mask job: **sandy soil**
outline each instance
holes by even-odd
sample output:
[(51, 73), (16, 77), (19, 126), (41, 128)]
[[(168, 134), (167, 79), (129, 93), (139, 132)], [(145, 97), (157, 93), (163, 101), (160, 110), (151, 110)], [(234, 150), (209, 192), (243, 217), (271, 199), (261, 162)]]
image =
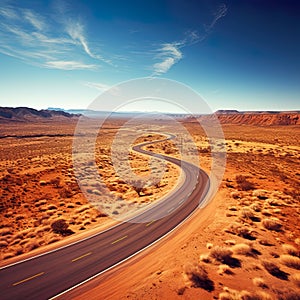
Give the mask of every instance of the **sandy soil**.
[[(300, 143), (296, 138), (300, 133), (300, 126), (263, 127), (223, 125), (226, 138), (227, 162), (226, 171), (218, 194), (206, 208), (198, 211), (182, 226), (165, 239), (126, 263), (73, 291), (65, 298), (87, 299), (300, 299), (300, 232), (298, 224), (299, 218), (299, 157)], [(82, 195), (72, 172), (71, 152), (73, 125), (67, 124), (59, 127), (64, 136), (52, 136), (21, 139), (5, 137), (5, 143), (1, 143), (0, 162), (1, 179), (0, 184), (2, 198), (0, 238), (1, 257), (6, 263), (23, 253), (31, 253), (52, 247), (83, 232), (87, 234), (100, 225), (109, 226), (109, 218), (91, 206)], [(169, 171), (159, 187), (149, 187), (140, 197), (135, 190), (115, 176), (109, 160), (110, 143), (120, 123), (107, 124), (105, 138), (99, 142), (100, 154), (96, 163), (105, 170), (103, 176), (112, 189), (122, 187), (123, 198), (151, 202), (157, 200), (175, 186), (179, 175), (179, 170), (168, 165)], [(186, 122), (185, 127), (192, 133), (200, 154), (201, 167), (210, 171), (210, 149), (206, 138), (194, 122)], [(74, 234), (70, 236), (55, 233), (50, 225), (55, 221), (64, 218)], [(148, 150), (179, 156), (178, 151), (172, 142), (161, 142)], [(147, 173), (147, 158), (141, 155), (132, 154), (132, 165), (137, 173)], [(21, 129), (33, 134), (41, 130), (48, 133), (58, 132), (56, 125), (40, 127), (32, 125)], [(11, 127), (4, 125), (0, 134), (17, 135), (19, 126)], [(160, 137), (154, 135), (144, 137), (135, 143)], [(166, 132), (169, 128), (165, 125), (161, 127)]]
[[(78, 299), (253, 299), (299, 299), (300, 291), (299, 279), (300, 275), (300, 232), (298, 224), (299, 220), (299, 171), (298, 167), (300, 144), (294, 137), (300, 134), (300, 127), (277, 127), (261, 128), (248, 126), (242, 127), (224, 126), (227, 150), (227, 169), (220, 190), (212, 202), (204, 209), (200, 210), (184, 225), (154, 247), (139, 255), (133, 260), (73, 291), (66, 296)], [(200, 150), (208, 147), (205, 139), (198, 135), (194, 135)], [(200, 155), (204, 165), (209, 165), (209, 151), (202, 151)], [(195, 124), (185, 124), (192, 131)]]
[[(106, 213), (93, 205), (88, 201), (79, 188), (72, 166), (72, 148), (73, 134), (76, 123), (59, 124), (51, 122), (46, 124), (3, 124), (1, 131), (1, 136), (10, 136), (1, 139), (0, 152), (0, 190), (1, 196), (0, 211), (1, 215), (0, 234), (0, 260), (5, 260), (1, 264), (9, 263), (16, 260), (17, 255), (20, 259), (27, 257), (29, 252), (35, 254), (77, 240), (79, 233), (85, 232), (85, 235), (94, 233), (110, 226), (116, 221), (111, 219)], [(171, 164), (167, 164), (167, 171), (155, 186), (147, 186), (138, 192), (134, 187), (120, 179), (113, 166), (110, 156), (110, 146), (114, 136), (122, 122), (117, 121), (106, 126), (97, 142), (96, 162), (100, 175), (110, 194), (117, 199), (121, 198), (134, 203), (150, 204), (161, 198), (175, 187), (180, 176), (180, 170)], [(131, 152), (129, 156), (130, 164), (135, 173), (142, 176), (149, 174), (148, 157)], [(88, 179), (86, 189), (101, 203), (105, 203), (106, 195), (97, 182)], [(164, 139), (165, 136), (152, 135), (148, 134), (135, 141), (135, 144), (151, 140)], [(68, 226), (59, 231), (54, 229), (53, 224), (58, 220), (64, 220)], [(114, 208), (114, 213), (118, 213), (121, 208), (116, 204)], [(85, 172), (89, 172), (89, 165), (84, 165)]]

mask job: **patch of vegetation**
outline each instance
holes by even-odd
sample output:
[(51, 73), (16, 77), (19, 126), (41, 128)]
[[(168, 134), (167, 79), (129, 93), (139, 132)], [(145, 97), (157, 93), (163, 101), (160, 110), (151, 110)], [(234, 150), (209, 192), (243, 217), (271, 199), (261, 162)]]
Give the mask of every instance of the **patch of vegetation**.
[(279, 279), (284, 280), (288, 280), (288, 276), (289, 274), (283, 271), (275, 264), (271, 262), (265, 261), (263, 261), (262, 265), (268, 272), (269, 273), (273, 276)]
[(246, 177), (242, 175), (237, 175), (236, 177), (236, 181), (239, 189), (243, 191), (247, 191), (255, 189), (255, 185), (252, 182), (248, 181), (247, 177)]
[(65, 236), (70, 235), (74, 233), (71, 229), (68, 228), (69, 226), (67, 222), (63, 219), (59, 219), (59, 220), (54, 221), (51, 225), (53, 232), (57, 233), (63, 236)]
[(185, 273), (190, 281), (192, 285), (191, 286), (195, 288), (201, 288), (205, 290), (210, 292), (214, 290), (214, 282), (208, 277), (208, 273), (203, 265), (199, 265), (193, 264), (195, 265), (190, 265), (186, 267)]
[(233, 251), (226, 247), (215, 246), (211, 251), (210, 254), (211, 257), (217, 261), (223, 264), (225, 264), (233, 268), (236, 267), (241, 267), (241, 265), (240, 261), (236, 258), (232, 257)]

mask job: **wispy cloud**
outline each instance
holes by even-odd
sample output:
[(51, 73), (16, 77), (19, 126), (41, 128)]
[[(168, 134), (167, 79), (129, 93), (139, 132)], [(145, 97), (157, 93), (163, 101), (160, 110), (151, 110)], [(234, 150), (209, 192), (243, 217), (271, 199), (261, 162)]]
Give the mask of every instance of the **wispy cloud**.
[(96, 90), (104, 91), (109, 89), (110, 87), (109, 85), (101, 83), (89, 82), (84, 82), (83, 84), (88, 87), (98, 89)]
[(206, 39), (209, 34), (212, 30), (218, 21), (218, 20), (227, 15), (227, 8), (225, 4), (221, 4), (218, 8), (216, 12), (214, 13), (214, 17), (211, 23), (207, 26), (205, 26), (205, 30), (204, 34), (200, 35), (196, 30), (186, 32), (185, 36), (182, 40), (169, 43), (165, 43), (161, 44), (159, 48), (154, 51), (156, 52), (155, 59), (160, 61), (156, 63), (152, 66), (153, 72), (152, 76), (156, 76), (161, 75), (167, 72), (172, 66), (180, 61), (184, 57), (183, 54), (182, 49), (187, 46), (190, 46), (197, 43), (201, 42)]
[[(99, 67), (103, 61), (109, 64), (109, 60), (93, 52), (89, 46), (88, 40), (86, 36), (84, 24), (68, 14), (68, 12), (57, 12), (63, 14), (62, 16), (52, 15), (42, 16), (32, 9), (28, 9), (3, 5), (0, 9), (0, 53), (18, 58), (30, 64), (42, 67), (69, 70), (73, 70), (84, 69), (93, 70)], [(79, 45), (83, 51), (77, 51)]]
[(83, 85), (88, 87), (91, 88), (99, 90), (100, 92), (104, 92), (109, 94), (113, 96), (118, 96), (122, 95), (120, 94), (121, 92), (118, 86), (111, 86), (103, 83), (87, 82), (82, 82)]
[(16, 13), (15, 14), (14, 10), (9, 7), (1, 7), (0, 10), (0, 15), (6, 18), (11, 19), (17, 19), (18, 17)]
[(49, 61), (45, 63), (45, 66), (51, 68), (66, 70), (80, 70), (84, 69), (93, 70), (97, 68), (97, 66), (95, 65), (82, 63), (77, 61)]
[(69, 20), (66, 24), (66, 31), (68, 34), (75, 42), (79, 42), (79, 43), (83, 48), (86, 53), (87, 54), (91, 57), (93, 58), (100, 59), (100, 56), (93, 54), (90, 49), (87, 42), (86, 38), (84, 34), (84, 29), (83, 24), (78, 21)]
[(36, 30), (40, 31), (44, 29), (45, 29), (45, 24), (42, 20), (41, 17), (36, 14), (32, 11), (27, 9), (28, 10), (24, 10), (24, 16), (25, 20), (27, 20)]
[(207, 26), (205, 26), (205, 30), (207, 34), (208, 33), (213, 29), (216, 24), (218, 20), (226, 16), (228, 10), (226, 5), (225, 4), (221, 4), (218, 8), (216, 12), (214, 14), (214, 18), (212, 22)]
[(154, 71), (154, 75), (159, 75), (165, 73), (176, 63), (183, 57), (181, 50), (180, 52), (180, 47), (182, 47), (182, 43), (179, 43), (176, 42), (172, 43), (167, 43), (162, 45), (162, 47), (157, 50), (158, 54), (156, 57), (160, 59), (161, 61), (157, 63), (155, 63), (153, 67)]

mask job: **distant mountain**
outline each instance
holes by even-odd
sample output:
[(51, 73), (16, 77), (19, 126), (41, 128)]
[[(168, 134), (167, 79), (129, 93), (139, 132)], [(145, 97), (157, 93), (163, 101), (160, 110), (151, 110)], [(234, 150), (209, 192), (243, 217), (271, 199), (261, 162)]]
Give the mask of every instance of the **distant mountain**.
[(0, 123), (14, 121), (21, 122), (25, 122), (45, 120), (59, 120), (57, 119), (65, 120), (73, 118), (77, 118), (81, 115), (76, 114), (72, 114), (61, 110), (55, 111), (57, 110), (38, 110), (26, 107), (18, 107), (14, 108), (8, 107), (0, 107)]
[[(61, 121), (71, 120), (78, 118), (82, 115), (92, 118), (104, 118), (108, 117), (123, 118), (134, 118), (141, 112), (112, 112), (75, 109), (66, 110), (59, 108), (49, 108), (45, 110), (38, 110), (26, 107), (8, 108), (10, 107), (0, 107), (0, 123), (5, 123), (13, 121), (18, 122), (26, 122), (54, 120)], [(284, 112), (280, 111), (245, 111), (241, 112), (236, 110), (217, 110), (214, 115), (217, 116), (221, 124), (250, 125), (266, 126), (279, 125), (300, 125), (300, 111), (288, 111)], [(176, 114), (166, 114), (169, 116), (175, 118), (187, 120), (194, 122), (195, 118), (205, 122), (211, 120), (212, 115), (198, 115)], [(152, 116), (156, 116), (154, 112)]]
[[(220, 110), (215, 113), (219, 120), (221, 124), (249, 125), (265, 126), (284, 125), (300, 125), (300, 111), (285, 111), (287, 112), (279, 111), (247, 111), (241, 112), (234, 110)], [(212, 119), (212, 115), (200, 116), (200, 115), (196, 117), (204, 122)]]

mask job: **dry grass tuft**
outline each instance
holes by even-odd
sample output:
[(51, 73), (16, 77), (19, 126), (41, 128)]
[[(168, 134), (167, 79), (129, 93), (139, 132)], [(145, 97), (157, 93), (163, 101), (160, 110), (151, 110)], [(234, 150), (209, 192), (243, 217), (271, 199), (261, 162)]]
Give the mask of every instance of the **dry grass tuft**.
[(252, 293), (244, 290), (240, 291), (239, 291), (225, 287), (223, 292), (219, 294), (219, 300), (272, 300), (272, 298), (269, 294), (262, 291)]
[(275, 264), (271, 262), (267, 261), (263, 261), (262, 264), (263, 266), (268, 272), (270, 274), (273, 276), (282, 280), (288, 280), (288, 276), (289, 274), (283, 271)]
[(237, 244), (231, 247), (231, 251), (232, 249), (233, 253), (243, 255), (249, 256), (253, 256), (254, 254), (253, 248), (247, 244), (241, 243), (239, 244)]
[(278, 219), (273, 218), (271, 219), (264, 219), (262, 222), (263, 225), (266, 229), (274, 231), (281, 231), (282, 227), (282, 225)]
[(253, 278), (253, 284), (258, 287), (263, 288), (268, 288), (268, 287), (263, 278), (257, 277), (255, 278)]
[(226, 240), (224, 243), (227, 245), (235, 245), (236, 243), (236, 241), (234, 240)]
[(210, 278), (209, 280), (208, 274), (206, 270), (204, 265), (200, 265), (194, 264), (192, 265), (187, 265), (185, 269), (185, 273), (188, 279), (191, 283), (191, 286), (197, 288), (201, 288), (205, 290), (210, 292), (214, 290), (214, 283)]
[(229, 266), (225, 264), (221, 264), (220, 266), (219, 264), (218, 270), (218, 274), (221, 275), (225, 274), (230, 275), (234, 274), (233, 272)]
[(277, 290), (275, 291), (277, 295), (277, 298), (275, 299), (282, 300), (298, 300), (300, 299), (299, 294), (300, 293), (296, 292), (286, 289), (282, 289), (284, 290)]
[(289, 254), (290, 255), (299, 257), (300, 255), (300, 251), (297, 249), (292, 245), (287, 244), (283, 244), (282, 246), (285, 253)]
[(11, 252), (9, 252), (4, 254), (3, 253), (3, 258), (4, 260), (7, 259), (11, 258), (15, 256), (15, 253)]
[(252, 182), (248, 181), (246, 177), (242, 175), (237, 175), (236, 177), (236, 181), (239, 189), (243, 191), (247, 191), (255, 189), (255, 185)]
[(211, 251), (210, 253), (210, 257), (223, 264), (226, 264), (230, 266), (231, 267), (240, 267), (241, 265), (240, 261), (236, 258), (232, 257), (233, 252), (232, 251), (230, 248), (226, 247), (215, 246)]
[(291, 255), (285, 254), (287, 255), (281, 255), (280, 258), (281, 262), (287, 266), (291, 268), (298, 269), (299, 271), (300, 267), (300, 258), (299, 258)]
[(253, 210), (248, 208), (243, 208), (241, 211), (240, 217), (243, 219), (248, 219), (256, 222), (260, 221), (260, 218), (256, 216)]
[(200, 256), (200, 260), (201, 262), (210, 263), (211, 262), (210, 255), (208, 254), (201, 254)]
[(215, 246), (211, 251), (210, 256), (220, 262), (222, 262), (228, 258), (230, 258), (231, 257), (233, 253), (231, 249), (226, 247)]

